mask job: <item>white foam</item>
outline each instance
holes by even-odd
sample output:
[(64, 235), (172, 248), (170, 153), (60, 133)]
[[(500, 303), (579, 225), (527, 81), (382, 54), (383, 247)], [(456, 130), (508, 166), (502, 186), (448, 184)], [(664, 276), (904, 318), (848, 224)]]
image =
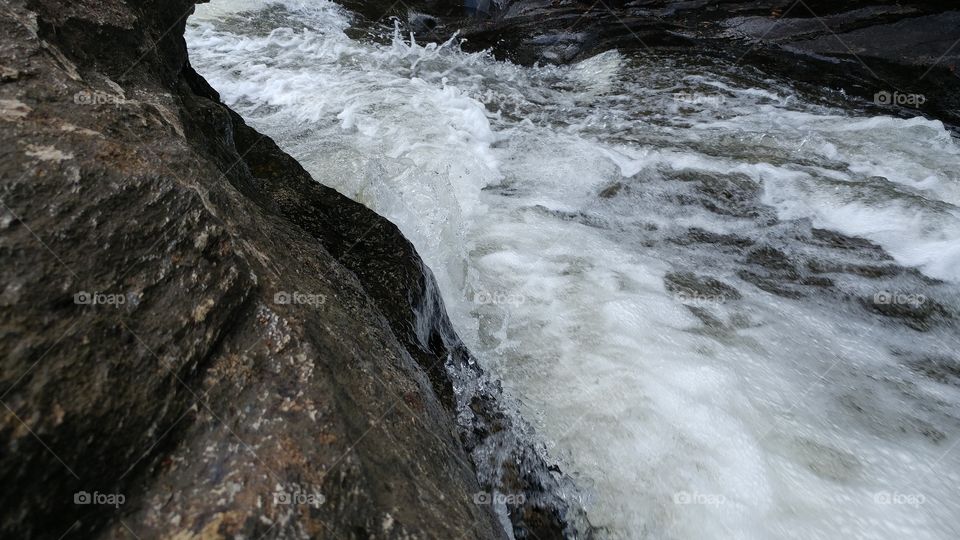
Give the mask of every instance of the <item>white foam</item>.
[[(239, 34), (223, 14), (249, 9), (248, 2), (214, 2), (204, 18), (192, 21), (188, 34), (193, 62), (234, 108), (296, 156), (318, 180), (358, 199), (396, 222), (432, 267), (458, 332), (517, 400), (548, 446), (583, 488), (590, 520), (612, 538), (953, 538), (959, 510), (953, 495), (960, 465), (956, 454), (944, 453), (955, 440), (957, 390), (906, 374), (889, 351), (920, 343), (912, 331), (880, 326), (868, 315), (830, 300), (784, 301), (740, 280), (729, 263), (704, 264), (662, 242), (645, 242), (651, 223), (664, 230), (681, 225), (751, 235), (755, 224), (680, 207), (666, 175), (687, 172), (745, 175), (761, 184), (764, 198), (784, 220), (799, 219), (877, 241), (902, 263), (921, 266), (931, 276), (960, 280), (959, 148), (937, 121), (850, 117), (841, 111), (803, 105), (788, 90), (744, 87), (731, 80), (651, 60), (640, 65), (614, 50), (573, 66), (525, 68), (460, 51), (456, 45), (415, 44), (398, 33), (388, 45), (357, 42), (343, 32), (350, 17), (328, 2), (277, 2), (294, 10), (287, 29)], [(712, 333), (664, 287), (664, 275), (687, 263), (738, 287), (744, 299), (711, 308), (728, 329)], [(676, 105), (675, 91), (722, 92), (725, 106)], [(960, 346), (955, 335), (932, 332), (921, 344), (951, 354)], [(601, 203), (596, 193), (618, 182), (630, 185), (623, 198)], [(925, 496), (923, 504), (884, 504), (883, 493)], [(924, 424), (947, 434), (940, 443), (923, 436)]]

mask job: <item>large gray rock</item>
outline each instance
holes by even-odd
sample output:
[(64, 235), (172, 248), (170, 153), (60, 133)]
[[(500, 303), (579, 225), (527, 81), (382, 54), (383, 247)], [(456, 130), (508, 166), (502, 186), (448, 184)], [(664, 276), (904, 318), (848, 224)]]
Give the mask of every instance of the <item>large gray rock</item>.
[(574, 534), (567, 505), (558, 495), (561, 481), (538, 452), (518, 439), (519, 425), (498, 405), (496, 385), (488, 385), (453, 332), (428, 270), (397, 228), (368, 209), (317, 183), (272, 141), (248, 127), (189, 66), (182, 36), (192, 0), (88, 0), (66, 3), (49, 0), (4, 0), (0, 14), (0, 253), (3, 261), (0, 285), (0, 483), (0, 537), (9, 538), (177, 538), (505, 538), (504, 518), (478, 494), (495, 490), (512, 495), (508, 525), (518, 537), (548, 538)]

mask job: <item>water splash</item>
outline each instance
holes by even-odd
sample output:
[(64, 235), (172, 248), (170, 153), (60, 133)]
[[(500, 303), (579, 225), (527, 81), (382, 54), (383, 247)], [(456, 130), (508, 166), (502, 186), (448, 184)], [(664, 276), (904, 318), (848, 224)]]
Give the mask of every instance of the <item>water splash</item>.
[[(931, 303), (958, 314), (960, 148), (937, 121), (857, 117), (843, 110), (804, 101), (787, 85), (746, 69), (692, 56), (627, 56), (612, 50), (573, 66), (521, 67), (460, 50), (457, 42), (419, 44), (398, 29), (382, 44), (357, 41), (345, 35), (350, 16), (327, 2), (278, 2), (256, 12), (233, 17), (227, 11), (192, 21), (187, 34), (194, 63), (236, 110), (283, 145), (320, 181), (362, 201), (398, 224), (434, 271), (457, 331), (533, 423), (550, 453), (578, 478), (591, 520), (611, 538), (776, 538), (885, 537), (953, 538), (960, 507), (952, 494), (960, 475), (960, 458), (952, 451), (960, 425), (956, 319), (940, 319)], [(922, 295), (931, 302), (917, 308), (884, 303), (887, 292)]]

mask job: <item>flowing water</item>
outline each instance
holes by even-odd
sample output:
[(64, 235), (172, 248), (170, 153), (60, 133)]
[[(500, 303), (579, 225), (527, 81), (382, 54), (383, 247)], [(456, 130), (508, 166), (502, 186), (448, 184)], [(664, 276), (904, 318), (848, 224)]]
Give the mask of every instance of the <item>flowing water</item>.
[(571, 66), (522, 67), (459, 49), (458, 43), (422, 44), (398, 32), (390, 39), (357, 39), (347, 11), (323, 0), (216, 0), (192, 17), (187, 34), (193, 63), (237, 112), (302, 162), (313, 176), (396, 222), (434, 271), (455, 327), (488, 371), (495, 375), (564, 471), (576, 480), (588, 517), (603, 538), (959, 538), (960, 529), (960, 360), (960, 293), (960, 146), (937, 121), (868, 116), (803, 99), (788, 84), (764, 78), (751, 69), (701, 58), (607, 51)]

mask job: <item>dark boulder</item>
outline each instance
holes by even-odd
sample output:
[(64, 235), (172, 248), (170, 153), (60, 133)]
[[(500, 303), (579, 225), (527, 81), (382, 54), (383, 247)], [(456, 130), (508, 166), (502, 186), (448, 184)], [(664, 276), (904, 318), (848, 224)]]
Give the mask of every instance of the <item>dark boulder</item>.
[(960, 9), (953, 1), (855, 0), (796, 0), (636, 0), (623, 2), (563, 0), (511, 0), (487, 18), (466, 17), (450, 3), (414, 3), (415, 8), (439, 16), (440, 26), (422, 34), (421, 38), (445, 41), (458, 32), (468, 50), (490, 49), (497, 57), (523, 64), (575, 62), (611, 49), (640, 54), (674, 53), (715, 58), (733, 65), (753, 66), (771, 76), (789, 81), (809, 99), (879, 113), (909, 117), (923, 115), (943, 120), (955, 131), (960, 122)]

